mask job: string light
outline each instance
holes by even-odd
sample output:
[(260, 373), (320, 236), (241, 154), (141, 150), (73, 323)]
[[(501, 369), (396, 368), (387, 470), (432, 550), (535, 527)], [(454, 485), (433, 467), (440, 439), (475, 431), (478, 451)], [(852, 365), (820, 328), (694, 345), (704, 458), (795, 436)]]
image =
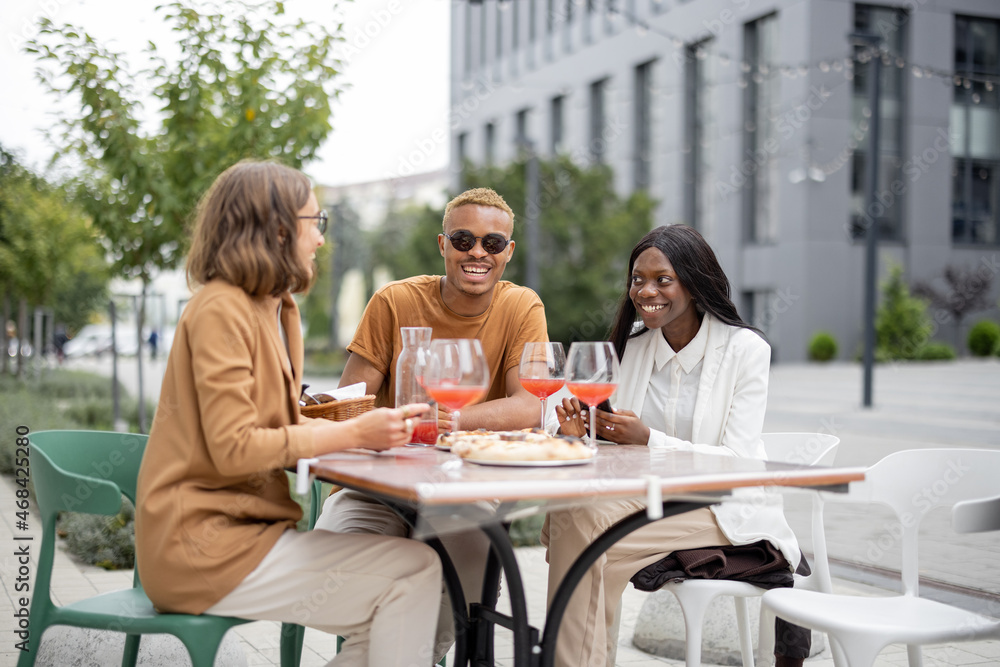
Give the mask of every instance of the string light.
[[(856, 63), (866, 65), (875, 57), (879, 58), (882, 64), (904, 71), (908, 70), (914, 78), (929, 80), (939, 79), (945, 84), (970, 90), (976, 85), (982, 85), (986, 92), (992, 92), (1000, 82), (1000, 74), (988, 75), (963, 72), (959, 73), (924, 66), (910, 62), (904, 57), (887, 49), (874, 47), (854, 50), (854, 54), (843, 58), (824, 59), (812, 62), (801, 62), (797, 64), (753, 63), (734, 57), (730, 54), (699, 47), (692, 54), (700, 61), (712, 56), (724, 67), (738, 63), (741, 74), (736, 81), (739, 88), (747, 88), (750, 79), (757, 83), (762, 83), (765, 77), (778, 74), (787, 78), (807, 77), (810, 71), (817, 70), (822, 73), (843, 72), (844, 78), (850, 80), (855, 77)], [(710, 36), (700, 35), (688, 40), (654, 26), (625, 10), (612, 6), (606, 6), (605, 17), (611, 21), (624, 20), (630, 23), (641, 37), (651, 32), (668, 40), (676, 50), (685, 49), (687, 43), (699, 42)], [(974, 90), (969, 99), (975, 104), (982, 103), (982, 96)]]

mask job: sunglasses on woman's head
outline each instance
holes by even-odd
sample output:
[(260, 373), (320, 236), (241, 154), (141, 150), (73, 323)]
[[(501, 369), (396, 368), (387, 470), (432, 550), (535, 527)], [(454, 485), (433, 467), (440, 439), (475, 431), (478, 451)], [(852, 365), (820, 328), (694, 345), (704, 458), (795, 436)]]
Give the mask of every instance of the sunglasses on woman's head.
[(511, 241), (498, 233), (490, 233), (480, 237), (475, 236), (470, 232), (466, 230), (461, 230), (449, 235), (446, 233), (443, 234), (451, 243), (454, 248), (461, 252), (467, 252), (473, 249), (477, 241), (481, 241), (483, 249), (490, 254), (498, 254), (504, 250)]

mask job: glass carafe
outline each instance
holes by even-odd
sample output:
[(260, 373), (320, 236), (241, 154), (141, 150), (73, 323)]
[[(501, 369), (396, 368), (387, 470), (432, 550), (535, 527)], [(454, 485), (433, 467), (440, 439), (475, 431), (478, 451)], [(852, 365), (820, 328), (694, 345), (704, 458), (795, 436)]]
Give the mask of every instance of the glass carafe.
[(417, 424), (411, 439), (413, 444), (433, 445), (437, 439), (437, 407), (421, 383), (422, 369), (428, 358), (433, 330), (429, 327), (401, 327), (400, 331), (403, 347), (397, 359), (395, 373), (395, 407), (401, 407), (410, 403), (429, 403), (433, 407)]

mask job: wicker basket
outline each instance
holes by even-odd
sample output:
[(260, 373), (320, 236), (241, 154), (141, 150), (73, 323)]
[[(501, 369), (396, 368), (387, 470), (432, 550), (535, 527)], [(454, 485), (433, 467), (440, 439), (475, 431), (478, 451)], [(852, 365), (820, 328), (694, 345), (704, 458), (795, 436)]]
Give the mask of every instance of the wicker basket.
[(342, 421), (362, 414), (374, 408), (375, 395), (370, 394), (361, 397), (332, 401), (314, 405), (300, 406), (301, 413), (306, 417), (315, 418), (323, 418), (335, 421)]

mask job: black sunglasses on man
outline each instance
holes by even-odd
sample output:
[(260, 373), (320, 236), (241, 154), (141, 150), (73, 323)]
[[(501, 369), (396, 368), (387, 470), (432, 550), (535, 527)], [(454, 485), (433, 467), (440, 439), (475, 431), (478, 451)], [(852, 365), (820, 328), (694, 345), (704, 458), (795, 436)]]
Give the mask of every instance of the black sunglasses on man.
[(446, 233), (443, 234), (451, 243), (454, 248), (461, 252), (467, 252), (471, 250), (475, 247), (477, 241), (481, 241), (483, 249), (490, 254), (498, 254), (504, 250), (511, 241), (498, 233), (490, 233), (480, 237), (475, 236), (470, 232), (466, 230), (461, 230), (449, 235)]

